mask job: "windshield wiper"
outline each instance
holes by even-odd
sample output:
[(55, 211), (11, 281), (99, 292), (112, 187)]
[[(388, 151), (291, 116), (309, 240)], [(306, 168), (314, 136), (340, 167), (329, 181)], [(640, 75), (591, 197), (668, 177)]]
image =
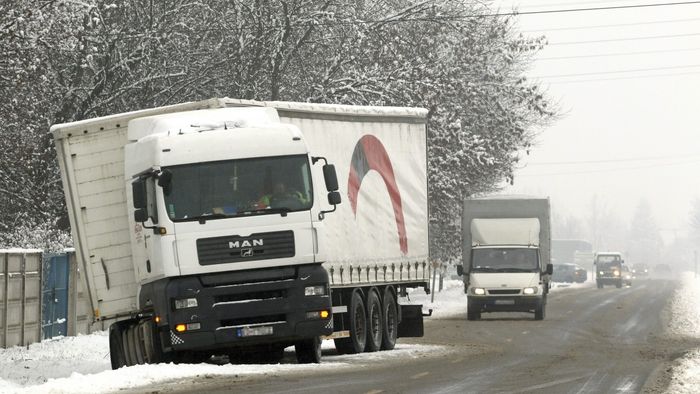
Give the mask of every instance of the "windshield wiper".
[(536, 269), (534, 268), (524, 268), (512, 267), (508, 267), (506, 268), (500, 268), (496, 270), (499, 272), (532, 272)]
[(289, 208), (285, 207), (281, 207), (277, 208), (268, 208), (256, 209), (238, 212), (236, 216), (242, 216), (254, 214), (270, 214), (279, 213), (283, 217), (287, 216), (287, 213), (293, 211)]

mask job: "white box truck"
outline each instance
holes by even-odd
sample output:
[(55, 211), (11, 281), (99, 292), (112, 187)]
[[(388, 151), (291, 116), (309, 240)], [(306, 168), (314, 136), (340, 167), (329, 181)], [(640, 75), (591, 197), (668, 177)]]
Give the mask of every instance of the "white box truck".
[(549, 283), (553, 268), (550, 262), (550, 206), (549, 199), (520, 196), (495, 196), (493, 197), (466, 199), (464, 203), (462, 224), (463, 246), (463, 257), (462, 266), (458, 266), (458, 274), (463, 276), (468, 303), (468, 320), (478, 320), (483, 312), (533, 312), (536, 320), (544, 320)]
[(262, 354), (273, 360), (281, 358), (285, 347), (295, 344), (298, 362), (320, 362), (320, 337), (334, 338), (339, 351), (352, 353), (394, 348), (397, 336), (421, 336), (423, 332), (421, 306), (398, 305), (396, 297), (408, 288), (429, 287), (426, 149), (426, 110), (411, 108), (367, 107), (281, 102), (261, 102), (223, 98), (136, 111), (52, 126), (75, 246), (96, 324), (110, 323), (110, 353), (113, 368), (160, 361), (195, 362), (216, 354), (228, 354), (234, 361), (247, 354)]

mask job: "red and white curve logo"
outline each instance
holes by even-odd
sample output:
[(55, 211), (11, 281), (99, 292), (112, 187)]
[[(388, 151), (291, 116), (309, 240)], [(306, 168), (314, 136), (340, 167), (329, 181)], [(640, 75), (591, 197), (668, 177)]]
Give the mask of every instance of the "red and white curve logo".
[(366, 174), (371, 170), (377, 171), (380, 174), (389, 193), (394, 213), (398, 233), (401, 252), (405, 255), (408, 253), (408, 244), (401, 197), (396, 181), (392, 164), (384, 147), (380, 140), (374, 136), (368, 134), (360, 138), (355, 147), (353, 152), (349, 174), (348, 185), (348, 197), (350, 201), (353, 213), (357, 216), (357, 198), (362, 181)]

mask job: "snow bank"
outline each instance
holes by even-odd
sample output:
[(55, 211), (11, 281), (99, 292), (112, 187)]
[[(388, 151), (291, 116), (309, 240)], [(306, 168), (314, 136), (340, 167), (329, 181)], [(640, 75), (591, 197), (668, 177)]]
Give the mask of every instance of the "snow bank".
[[(233, 378), (249, 375), (325, 370), (356, 367), (385, 360), (416, 358), (443, 354), (449, 350), (440, 346), (414, 345), (398, 344), (395, 350), (390, 351), (352, 355), (324, 355), (324, 362), (319, 365), (295, 365), (291, 347), (285, 360), (290, 360), (288, 364), (262, 365), (217, 365), (213, 363), (190, 365), (163, 364), (134, 366), (113, 371), (110, 367), (107, 331), (75, 337), (61, 337), (24, 347), (16, 347), (0, 350), (0, 393), (93, 393), (115, 391), (144, 386), (181, 378), (193, 378), (205, 376), (229, 376)], [(324, 341), (323, 345), (324, 353), (333, 353), (329, 350), (334, 348), (332, 341)]]
[[(689, 337), (700, 338), (700, 279), (694, 277), (693, 273), (687, 272), (682, 275), (681, 286), (674, 296), (671, 302), (671, 319), (668, 330), (671, 335)], [(677, 362), (673, 369), (671, 381), (667, 392), (676, 393), (700, 393), (700, 349), (694, 349)]]

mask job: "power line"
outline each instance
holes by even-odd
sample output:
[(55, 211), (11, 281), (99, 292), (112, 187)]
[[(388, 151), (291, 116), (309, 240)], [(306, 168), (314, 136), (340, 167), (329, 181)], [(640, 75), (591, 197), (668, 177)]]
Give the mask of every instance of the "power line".
[(678, 160), (687, 158), (691, 158), (700, 157), (700, 153), (693, 153), (695, 154), (678, 155), (668, 156), (670, 155), (662, 156), (642, 157), (630, 158), (612, 159), (596, 160), (574, 161), (545, 162), (528, 163), (527, 166), (540, 165), (564, 165), (587, 164), (610, 163), (625, 162), (644, 161), (663, 160), (674, 159)]
[(609, 81), (618, 81), (622, 80), (643, 79), (662, 77), (672, 77), (690, 75), (699, 75), (700, 71), (696, 72), (671, 73), (659, 74), (655, 74), (625, 77), (607, 78), (588, 79), (580, 80), (558, 81), (547, 81), (548, 84), (553, 85), (580, 83), (602, 82)]
[(700, 163), (700, 160), (694, 160), (680, 163), (673, 163), (659, 164), (639, 166), (632, 167), (614, 168), (594, 170), (571, 171), (563, 172), (548, 173), (532, 174), (519, 174), (515, 176), (523, 177), (548, 176), (571, 175), (597, 173), (623, 171), (632, 171), (642, 169), (663, 167), (685, 165)]
[(691, 1), (687, 2), (671, 2), (663, 3), (641, 4), (616, 6), (594, 7), (582, 8), (560, 9), (537, 11), (532, 11), (504, 13), (486, 14), (480, 15), (485, 17), (494, 16), (527, 15), (562, 13), (575, 12), (598, 11), (610, 10), (633, 9), (639, 8), (660, 7), (690, 5), (700, 4), (700, 1)]
[(606, 39), (596, 40), (574, 41), (563, 42), (547, 43), (547, 46), (568, 45), (586, 44), (597, 43), (611, 42), (622, 41), (630, 41), (650, 39), (660, 39), (673, 38), (695, 36), (700, 36), (700, 33), (685, 33), (687, 34), (664, 35), (652, 36), (630, 37), (622, 38)]
[(585, 30), (596, 29), (600, 28), (621, 27), (631, 26), (648, 25), (656, 24), (679, 23), (695, 21), (699, 21), (700, 18), (690, 18), (686, 19), (676, 19), (672, 20), (652, 21), (625, 23), (598, 25), (579, 26), (573, 27), (564, 27), (541, 29), (526, 30), (520, 31), (523, 33), (546, 32), (551, 31)]
[(539, 58), (535, 58), (536, 61), (553, 60), (580, 59), (582, 58), (609, 57), (635, 55), (651, 54), (666, 53), (681, 52), (696, 51), (700, 50), (700, 46), (696, 48), (682, 48), (678, 49), (656, 50), (629, 52), (604, 53), (600, 54), (581, 55), (569, 56), (560, 56)]
[(623, 70), (605, 71), (585, 73), (564, 74), (532, 77), (535, 79), (558, 78), (598, 75), (628, 73), (639, 72), (656, 71), (678, 69), (685, 68), (689, 68), (700, 67), (700, 64), (696, 64), (694, 65), (687, 65), (677, 66), (661, 67)]

